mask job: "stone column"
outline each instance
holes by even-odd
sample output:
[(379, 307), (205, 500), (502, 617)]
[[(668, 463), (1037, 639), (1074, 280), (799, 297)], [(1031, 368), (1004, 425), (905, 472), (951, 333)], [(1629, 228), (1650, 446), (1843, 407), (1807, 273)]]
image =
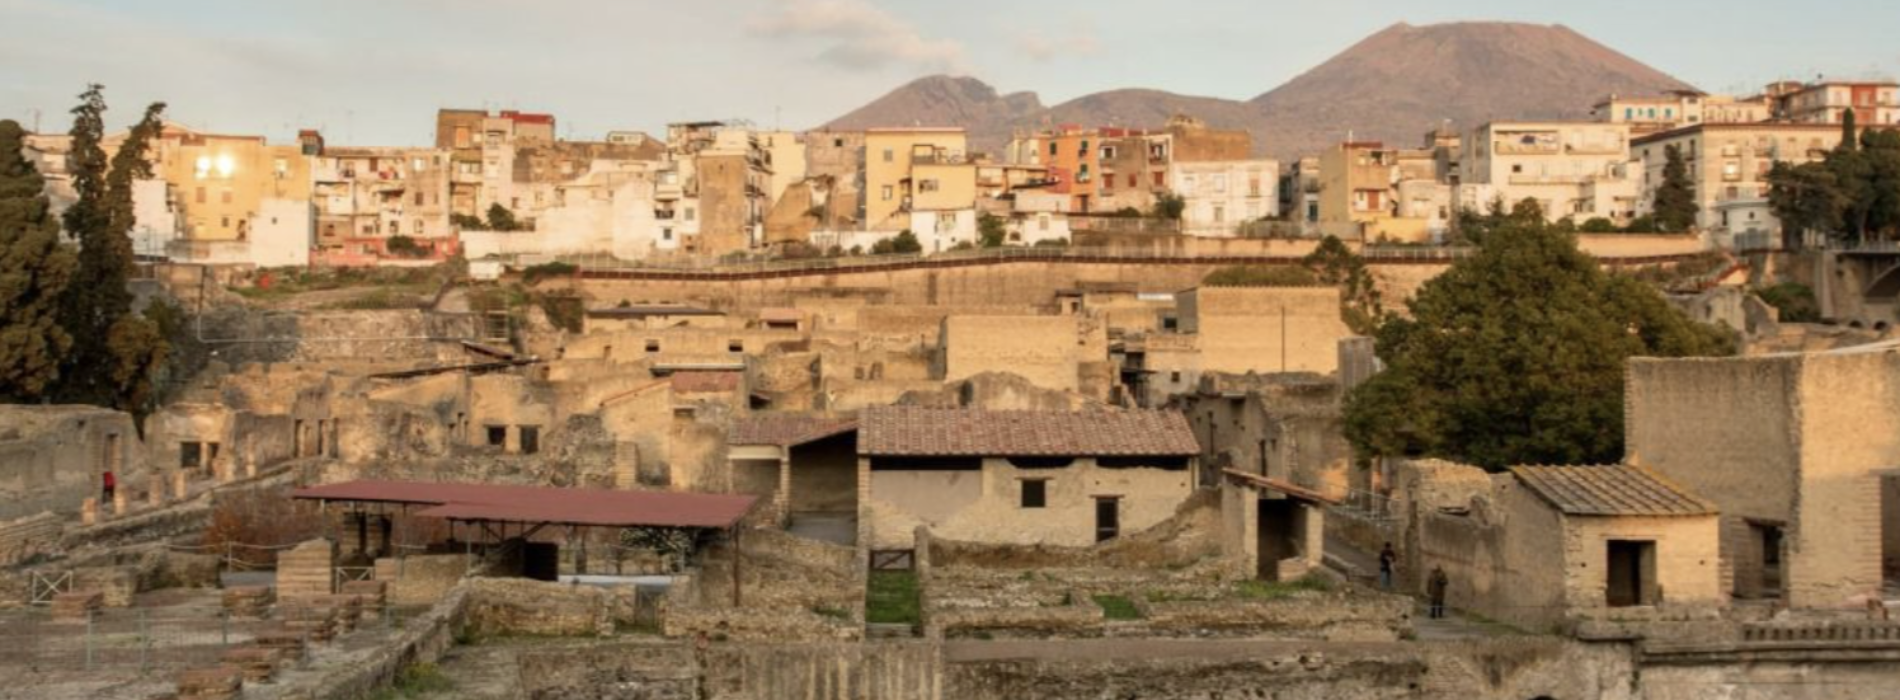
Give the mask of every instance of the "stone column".
[(147, 481), (147, 490), (148, 504), (154, 508), (162, 507), (165, 502), (165, 495), (167, 488), (164, 477), (159, 474), (153, 474)]
[(786, 447), (783, 451), (779, 460), (778, 471), (778, 484), (774, 498), (774, 504), (777, 515), (777, 521), (781, 528), (789, 525), (790, 517), (790, 506), (791, 472), (790, 448)]
[(115, 489), (113, 496), (113, 516), (121, 516), (127, 513), (128, 506), (124, 489)]
[(172, 472), (171, 485), (173, 489), (174, 498), (181, 500), (185, 499), (188, 495), (189, 487), (188, 478), (188, 473), (182, 469)]
[(98, 519), (98, 513), (99, 503), (97, 498), (86, 498), (82, 504), (81, 515), (82, 525), (92, 525), (96, 523)]

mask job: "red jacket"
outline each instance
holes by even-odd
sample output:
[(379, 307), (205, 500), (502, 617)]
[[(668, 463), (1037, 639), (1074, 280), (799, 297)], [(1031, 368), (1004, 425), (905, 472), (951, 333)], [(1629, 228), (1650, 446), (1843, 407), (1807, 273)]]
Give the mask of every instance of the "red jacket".
[(102, 482), (103, 487), (108, 488), (112, 488), (116, 486), (115, 476), (112, 472), (108, 471), (103, 473)]

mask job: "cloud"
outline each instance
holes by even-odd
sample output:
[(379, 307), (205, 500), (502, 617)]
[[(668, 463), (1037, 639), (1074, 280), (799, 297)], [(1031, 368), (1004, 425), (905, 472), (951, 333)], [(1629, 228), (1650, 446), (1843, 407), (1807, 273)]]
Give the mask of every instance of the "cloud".
[(1079, 27), (1067, 35), (1057, 36), (1049, 35), (1037, 30), (1016, 34), (1014, 43), (1018, 52), (1031, 61), (1045, 63), (1061, 58), (1093, 55), (1099, 51), (1099, 43), (1092, 30), (1086, 27)]
[(770, 15), (754, 19), (749, 28), (757, 36), (782, 39), (823, 41), (827, 44), (817, 57), (820, 61), (850, 70), (873, 71), (898, 63), (933, 72), (963, 73), (969, 71), (965, 47), (955, 40), (926, 38), (911, 24), (862, 0), (783, 0)]

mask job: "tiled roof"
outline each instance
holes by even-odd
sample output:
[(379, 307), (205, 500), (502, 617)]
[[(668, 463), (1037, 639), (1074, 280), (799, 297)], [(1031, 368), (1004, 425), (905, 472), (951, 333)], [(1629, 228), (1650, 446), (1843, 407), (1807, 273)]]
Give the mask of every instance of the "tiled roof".
[(874, 456), (1189, 456), (1199, 454), (1200, 447), (1184, 415), (1174, 411), (991, 411), (898, 406), (868, 408), (860, 414), (859, 454)]
[(727, 441), (731, 445), (768, 446), (791, 447), (834, 436), (857, 429), (859, 423), (851, 419), (803, 414), (767, 413), (756, 413), (734, 422)]
[(680, 371), (669, 376), (673, 393), (712, 393), (737, 391), (742, 373), (734, 371)]
[(1510, 471), (1529, 489), (1566, 515), (1599, 516), (1691, 516), (1716, 514), (1717, 510), (1713, 504), (1690, 493), (1659, 475), (1639, 466), (1613, 465), (1609, 466), (1515, 466)]

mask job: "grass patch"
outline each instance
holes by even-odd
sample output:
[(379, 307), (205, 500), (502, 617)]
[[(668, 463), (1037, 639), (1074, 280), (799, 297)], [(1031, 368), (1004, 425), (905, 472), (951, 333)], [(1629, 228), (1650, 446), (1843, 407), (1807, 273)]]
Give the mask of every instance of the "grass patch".
[(1140, 611), (1132, 601), (1125, 596), (1104, 594), (1093, 596), (1094, 602), (1102, 608), (1106, 620), (1135, 620), (1141, 618)]
[(1240, 582), (1235, 589), (1236, 596), (1243, 599), (1266, 600), (1276, 600), (1289, 598), (1302, 591), (1313, 591), (1322, 592), (1332, 590), (1332, 584), (1327, 580), (1311, 576), (1287, 582), (1271, 582), (1251, 580)]
[(889, 624), (917, 624), (921, 621), (919, 584), (915, 573), (910, 571), (874, 571), (869, 574), (865, 616), (868, 623)]
[(370, 310), (419, 309), (425, 306), (424, 300), (409, 290), (402, 288), (382, 287), (356, 297), (323, 305), (319, 308), (326, 310)]

